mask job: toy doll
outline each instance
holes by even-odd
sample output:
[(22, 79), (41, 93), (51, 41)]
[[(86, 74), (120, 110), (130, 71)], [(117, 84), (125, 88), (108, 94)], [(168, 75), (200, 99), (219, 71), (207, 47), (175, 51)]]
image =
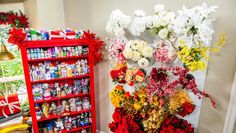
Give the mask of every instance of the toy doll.
[(48, 87), (48, 84), (43, 84), (43, 88), (44, 92), (43, 94), (44, 100), (48, 100), (51, 99), (51, 91)]
[(59, 85), (59, 83), (55, 83), (55, 86), (54, 86), (56, 89), (57, 93), (57, 97), (60, 97), (61, 95), (61, 89)]
[(38, 120), (42, 118), (43, 114), (38, 104), (35, 104), (36, 118)]
[(82, 102), (82, 105), (83, 109), (87, 110), (85, 109), (90, 109), (90, 104), (89, 99), (90, 98), (87, 97), (83, 98)]
[(55, 121), (56, 127), (59, 131), (63, 130), (64, 128), (64, 127), (63, 123), (61, 119), (57, 119), (57, 121)]
[(57, 111), (56, 113), (56, 108), (57, 108), (55, 103), (53, 103), (55, 102), (51, 103), (50, 110), (51, 114), (56, 115)]
[(82, 109), (82, 102), (78, 97), (76, 100), (76, 111), (81, 111)]
[(42, 88), (40, 84), (36, 84), (34, 85), (33, 86), (33, 91), (34, 99), (35, 101), (40, 100), (44, 99), (43, 98), (43, 94), (42, 96), (43, 92)]
[(69, 101), (70, 106), (70, 110), (71, 112), (75, 112), (76, 110), (76, 100), (73, 98), (72, 97)]
[(44, 116), (47, 117), (49, 116), (49, 104), (47, 103), (43, 103), (42, 106), (42, 111)]

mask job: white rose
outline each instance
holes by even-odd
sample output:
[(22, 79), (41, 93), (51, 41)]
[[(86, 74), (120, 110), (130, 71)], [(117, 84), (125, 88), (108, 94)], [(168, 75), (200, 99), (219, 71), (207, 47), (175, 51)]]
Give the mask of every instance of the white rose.
[(142, 55), (145, 57), (149, 58), (152, 57), (153, 53), (153, 49), (151, 47), (147, 46), (148, 47), (144, 47), (142, 51)]
[(149, 65), (149, 61), (145, 58), (140, 58), (142, 59), (138, 60), (138, 65), (141, 67), (147, 67)]
[(168, 30), (165, 28), (163, 29), (161, 29), (158, 34), (161, 39), (165, 39), (166, 38), (168, 34)]
[(146, 15), (146, 14), (147, 13), (142, 10), (135, 10), (134, 13), (134, 15), (138, 17), (142, 17)]
[(133, 40), (135, 41), (131, 41), (129, 42), (130, 46), (133, 50), (137, 50), (139, 46), (137, 45), (139, 45), (139, 41), (137, 40)]
[(137, 50), (141, 52), (143, 49), (143, 48), (147, 46), (147, 42), (143, 41), (141, 41), (138, 46), (138, 49)]
[(137, 61), (141, 58), (141, 54), (137, 51), (132, 51), (132, 57), (133, 55), (132, 59), (133, 61)]
[(161, 26), (165, 26), (169, 24), (169, 19), (166, 17), (162, 17), (160, 20), (160, 24)]
[(156, 15), (154, 15), (153, 18), (153, 26), (156, 27), (160, 27), (160, 17)]
[(124, 55), (126, 59), (132, 59), (133, 57), (133, 52), (131, 48), (126, 47), (123, 52), (123, 56)]
[(165, 9), (164, 5), (158, 4), (160, 5), (155, 5), (154, 10), (155, 13), (158, 13), (164, 10)]

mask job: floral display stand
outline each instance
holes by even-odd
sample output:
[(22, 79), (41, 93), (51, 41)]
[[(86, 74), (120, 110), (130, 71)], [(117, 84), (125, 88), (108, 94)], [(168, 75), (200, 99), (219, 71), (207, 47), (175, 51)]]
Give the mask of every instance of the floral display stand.
[(217, 107), (213, 97), (204, 91), (204, 87), (206, 75), (209, 52), (218, 52), (224, 45), (226, 38), (225, 33), (220, 33), (219, 37), (217, 42), (212, 43), (212, 37), (214, 32), (213, 25), (214, 19), (210, 16), (218, 6), (208, 6), (205, 4), (191, 8), (184, 7), (176, 13), (165, 9), (164, 5), (156, 5), (152, 15), (148, 15), (142, 10), (135, 10), (134, 16), (128, 16), (118, 9), (113, 10), (107, 22), (106, 31), (114, 35), (114, 38), (109, 39), (110, 43), (108, 47), (109, 56), (111, 60), (116, 60), (110, 72), (111, 79), (116, 85), (111, 91), (109, 95), (115, 110), (112, 116), (113, 120), (108, 126), (112, 132), (119, 133), (131, 133), (136, 132), (141, 133), (146, 132), (151, 133), (155, 132), (162, 133), (193, 133), (198, 126), (201, 103), (201, 99), (204, 97), (209, 99), (213, 107)]

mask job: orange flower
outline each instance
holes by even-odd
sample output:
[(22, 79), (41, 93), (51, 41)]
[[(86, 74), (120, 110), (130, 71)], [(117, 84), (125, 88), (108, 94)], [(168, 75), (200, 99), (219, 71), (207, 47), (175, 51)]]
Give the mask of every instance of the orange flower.
[(123, 86), (121, 85), (117, 85), (115, 88), (118, 90), (122, 91), (123, 90)]
[(124, 95), (127, 99), (130, 98), (130, 93), (128, 92), (127, 91)]

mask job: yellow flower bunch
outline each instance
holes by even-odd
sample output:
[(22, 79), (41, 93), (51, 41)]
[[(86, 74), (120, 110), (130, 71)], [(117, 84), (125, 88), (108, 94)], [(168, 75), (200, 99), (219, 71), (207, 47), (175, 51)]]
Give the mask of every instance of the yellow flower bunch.
[(161, 108), (157, 110), (155, 109), (154, 109), (149, 112), (149, 116), (148, 119), (147, 119), (143, 121), (144, 131), (148, 132), (149, 133), (157, 132), (157, 131), (160, 127), (162, 122), (163, 122), (165, 114), (165, 112), (163, 108)]
[(176, 112), (181, 107), (183, 103), (187, 102), (192, 103), (192, 102), (189, 97), (187, 92), (183, 90), (179, 90), (177, 91), (170, 97), (169, 106), (169, 112), (172, 114)]
[(121, 107), (122, 104), (125, 99), (125, 94), (124, 96), (125, 92), (123, 88), (123, 86), (119, 85), (118, 85), (114, 88), (113, 89), (109, 94), (109, 96), (113, 105), (116, 107)]
[(201, 46), (201, 44), (199, 44), (199, 47), (192, 48), (188, 48), (188, 46), (180, 46), (180, 50), (177, 53), (177, 54), (180, 59), (184, 64), (184, 65), (190, 69), (190, 71), (203, 70), (204, 70), (206, 66), (206, 62), (204, 62), (208, 59), (208, 55), (207, 57), (206, 53), (208, 49), (207, 47)]
[(143, 86), (141, 86), (138, 91), (137, 91), (134, 93), (133, 106), (136, 111), (140, 111), (138, 110), (142, 109), (142, 107), (148, 104), (147, 101), (147, 95), (145, 89), (145, 87)]

